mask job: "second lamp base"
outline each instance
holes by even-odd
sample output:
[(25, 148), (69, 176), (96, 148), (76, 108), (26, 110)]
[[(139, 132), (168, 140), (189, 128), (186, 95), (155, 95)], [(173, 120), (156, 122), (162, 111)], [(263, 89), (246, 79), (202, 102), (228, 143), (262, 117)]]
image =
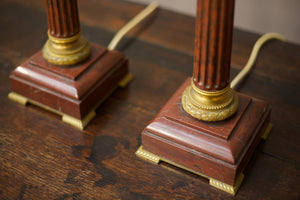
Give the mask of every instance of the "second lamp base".
[(239, 107), (236, 113), (231, 117), (225, 120), (217, 122), (208, 122), (200, 121), (192, 117), (183, 110), (181, 103), (182, 92), (191, 84), (189, 78), (175, 93), (151, 123), (146, 127), (142, 133), (142, 147), (136, 153), (136, 155), (152, 162), (157, 163), (160, 161), (164, 161), (181, 168), (205, 177), (209, 179), (211, 185), (229, 193), (234, 195), (243, 179), (243, 171), (260, 140), (268, 135), (270, 130), (269, 119), (271, 110), (268, 104), (260, 100), (238, 93), (239, 102)]
[(95, 115), (94, 110), (119, 86), (124, 86), (132, 79), (132, 75), (128, 73), (128, 63), (123, 54), (115, 51), (110, 51), (105, 48), (95, 44), (91, 44), (92, 49), (90, 57), (82, 63), (70, 66), (57, 66), (46, 61), (43, 57), (41, 51), (31, 57), (24, 63), (13, 71), (10, 77), (13, 91), (9, 96), (9, 98), (22, 104), (31, 103), (45, 109), (56, 113), (62, 115), (63, 121), (70, 124), (79, 129), (83, 129)]

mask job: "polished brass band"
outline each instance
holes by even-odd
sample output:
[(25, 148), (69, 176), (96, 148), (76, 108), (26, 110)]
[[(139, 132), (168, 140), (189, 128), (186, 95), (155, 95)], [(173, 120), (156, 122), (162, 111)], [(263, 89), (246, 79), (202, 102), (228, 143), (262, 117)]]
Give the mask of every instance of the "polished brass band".
[(223, 90), (214, 92), (209, 92), (201, 90), (194, 85), (193, 81), (191, 81), (191, 86), (187, 87), (184, 92), (182, 98), (182, 104), (185, 111), (195, 118), (205, 121), (220, 121), (225, 119), (229, 117), (235, 113), (238, 107), (238, 98), (235, 92), (229, 86)]
[(43, 57), (49, 62), (58, 65), (72, 65), (80, 62), (86, 59), (90, 54), (91, 49), (88, 41), (82, 36), (80, 31), (77, 35), (67, 38), (59, 38), (53, 37), (48, 31), (48, 35), (49, 39), (44, 46), (43, 51)]

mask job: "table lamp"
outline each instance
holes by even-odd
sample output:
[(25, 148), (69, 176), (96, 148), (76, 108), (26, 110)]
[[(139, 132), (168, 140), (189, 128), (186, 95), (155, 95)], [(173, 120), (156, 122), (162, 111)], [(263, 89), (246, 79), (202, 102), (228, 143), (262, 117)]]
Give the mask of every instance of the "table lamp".
[(63, 121), (81, 129), (85, 127), (95, 115), (95, 110), (103, 100), (111, 94), (119, 85), (125, 86), (129, 79), (127, 58), (119, 52), (109, 50), (105, 47), (93, 43), (89, 43), (83, 36), (80, 30), (80, 26), (78, 13), (77, 0), (46, 0), (47, 15), (48, 23), (48, 40), (42, 49), (14, 70), (10, 76), (12, 88), (9, 98), (22, 104), (30, 103), (51, 111), (61, 115)]
[(157, 115), (142, 132), (142, 146), (137, 150), (136, 155), (142, 158), (157, 164), (163, 161), (209, 179), (209, 184), (226, 192), (234, 195), (238, 189), (244, 177), (243, 172), (250, 158), (262, 137), (266, 138), (271, 128), (269, 122), (271, 107), (265, 102), (236, 92), (230, 88), (230, 72), (232, 40), (234, 9), (234, 0), (198, 0), (197, 5), (193, 76), (185, 81), (174, 94)]

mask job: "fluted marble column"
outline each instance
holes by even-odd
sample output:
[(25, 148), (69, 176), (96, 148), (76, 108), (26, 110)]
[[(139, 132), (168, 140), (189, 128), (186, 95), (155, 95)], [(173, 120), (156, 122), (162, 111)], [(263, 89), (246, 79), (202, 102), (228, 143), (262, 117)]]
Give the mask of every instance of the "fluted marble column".
[(196, 87), (202, 90), (209, 91), (218, 91), (227, 87), (229, 83), (232, 42), (233, 19), (234, 11), (234, 0), (198, 0), (196, 22), (195, 41), (194, 60), (193, 81)]
[(208, 121), (217, 121), (226, 119), (236, 111), (238, 106), (238, 99), (236, 94), (229, 86), (230, 72), (233, 26), (234, 4), (234, 0), (198, 0), (197, 5), (196, 27), (195, 36), (194, 65), (191, 86), (186, 89), (182, 98), (182, 102), (184, 110), (197, 119)]
[(76, 0), (46, 0), (47, 13), (48, 21), (49, 33), (54, 37), (60, 38), (64, 38), (71, 37), (79, 33), (80, 29), (78, 13), (77, 2)]

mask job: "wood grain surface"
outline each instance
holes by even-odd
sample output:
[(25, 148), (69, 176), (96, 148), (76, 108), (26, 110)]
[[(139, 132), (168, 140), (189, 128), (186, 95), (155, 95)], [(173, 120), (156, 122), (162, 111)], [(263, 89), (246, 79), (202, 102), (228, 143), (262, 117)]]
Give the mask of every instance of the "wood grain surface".
[[(0, 127), (0, 199), (155, 199), (300, 199), (300, 193), (300, 130), (299, 116), (300, 108), (300, 65), (300, 46), (285, 42), (274, 41), (267, 43), (260, 53), (254, 69), (248, 77), (238, 88), (240, 92), (269, 102), (272, 107), (271, 121), (274, 127), (267, 141), (260, 144), (245, 171), (245, 179), (240, 189), (235, 197), (213, 188), (207, 184), (207, 180), (163, 163), (159, 165), (153, 165), (137, 158), (134, 153), (141, 144), (141, 132), (187, 77), (192, 75), (193, 59), (194, 19), (164, 10), (157, 12), (155, 17), (130, 33), (117, 48), (129, 58), (131, 72), (137, 77), (128, 87), (117, 89), (97, 110), (97, 116), (83, 132), (61, 122), (60, 117), (32, 106), (24, 107), (8, 100), (7, 95), (11, 90), (9, 76), (13, 69), (41, 49), (47, 38), (47, 21), (44, 1), (1, 0), (0, 5)], [(141, 10), (143, 6), (116, 0), (81, 0), (78, 2), (80, 15), (82, 32), (89, 41), (106, 46), (118, 29)], [(234, 30), (231, 75), (235, 75), (245, 64), (252, 48), (259, 35), (239, 30)]]

